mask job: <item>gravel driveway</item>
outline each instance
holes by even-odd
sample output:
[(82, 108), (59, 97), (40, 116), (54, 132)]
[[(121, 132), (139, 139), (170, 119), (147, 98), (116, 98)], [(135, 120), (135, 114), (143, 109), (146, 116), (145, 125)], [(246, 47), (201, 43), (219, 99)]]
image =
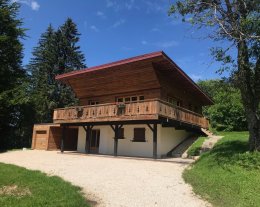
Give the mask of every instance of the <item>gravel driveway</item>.
[(163, 207), (196, 207), (209, 206), (209, 204), (194, 195), (190, 186), (185, 183), (181, 176), (182, 172), (187, 165), (173, 162), (163, 162), (143, 159), (121, 158), (117, 158), (106, 156), (85, 155), (77, 154), (62, 154), (58, 152), (50, 151), (45, 151), (30, 150), (26, 151), (13, 151), (0, 154), (0, 162), (9, 163), (25, 167), (29, 169), (37, 169), (52, 175), (57, 175), (74, 184), (82, 187), (88, 199), (93, 201), (93, 203), (97, 202), (96, 206), (101, 207), (150, 207), (154, 206)]

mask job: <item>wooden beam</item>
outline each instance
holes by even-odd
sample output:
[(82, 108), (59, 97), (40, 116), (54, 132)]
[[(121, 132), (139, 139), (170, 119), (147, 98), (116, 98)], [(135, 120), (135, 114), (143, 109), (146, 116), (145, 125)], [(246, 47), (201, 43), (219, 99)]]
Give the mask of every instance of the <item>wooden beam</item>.
[(150, 128), (150, 129), (153, 133), (154, 130), (153, 127), (149, 124), (146, 125)]

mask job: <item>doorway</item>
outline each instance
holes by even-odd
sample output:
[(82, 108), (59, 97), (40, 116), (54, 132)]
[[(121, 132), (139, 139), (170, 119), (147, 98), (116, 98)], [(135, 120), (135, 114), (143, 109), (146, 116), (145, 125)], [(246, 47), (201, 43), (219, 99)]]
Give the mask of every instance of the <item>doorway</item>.
[(90, 153), (92, 153), (97, 154), (99, 151), (100, 135), (100, 130), (98, 129), (93, 129), (91, 132), (90, 147)]

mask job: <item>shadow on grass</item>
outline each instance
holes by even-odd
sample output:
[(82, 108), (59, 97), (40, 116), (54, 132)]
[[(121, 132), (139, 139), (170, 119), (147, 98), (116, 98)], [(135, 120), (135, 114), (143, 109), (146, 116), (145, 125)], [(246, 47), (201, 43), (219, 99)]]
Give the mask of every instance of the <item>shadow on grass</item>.
[(229, 141), (224, 141), (216, 145), (210, 152), (206, 153), (201, 157), (201, 159), (202, 163), (204, 159), (208, 159), (209, 158), (212, 165), (212, 166), (217, 163), (219, 166), (227, 170), (231, 170), (230, 166), (231, 167), (233, 168), (234, 166), (241, 167), (248, 169), (260, 169), (260, 153), (258, 152), (248, 152), (249, 147), (247, 142), (238, 140), (227, 140)]

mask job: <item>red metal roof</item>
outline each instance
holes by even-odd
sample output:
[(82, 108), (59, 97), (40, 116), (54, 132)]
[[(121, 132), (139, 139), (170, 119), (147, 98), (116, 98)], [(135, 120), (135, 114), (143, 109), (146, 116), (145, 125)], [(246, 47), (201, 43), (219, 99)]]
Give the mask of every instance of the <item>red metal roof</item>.
[(95, 71), (103, 70), (117, 66), (118, 66), (131, 63), (140, 61), (154, 58), (159, 57), (161, 57), (168, 61), (179, 73), (199, 91), (203, 94), (206, 99), (213, 104), (213, 100), (206, 94), (202, 91), (198, 85), (184, 72), (176, 63), (172, 60), (162, 51), (158, 51), (156, 52), (150, 53), (125, 59), (101, 65), (83, 69), (74, 71), (56, 76), (55, 79), (63, 81), (64, 80), (76, 77), (79, 75), (92, 72)]

